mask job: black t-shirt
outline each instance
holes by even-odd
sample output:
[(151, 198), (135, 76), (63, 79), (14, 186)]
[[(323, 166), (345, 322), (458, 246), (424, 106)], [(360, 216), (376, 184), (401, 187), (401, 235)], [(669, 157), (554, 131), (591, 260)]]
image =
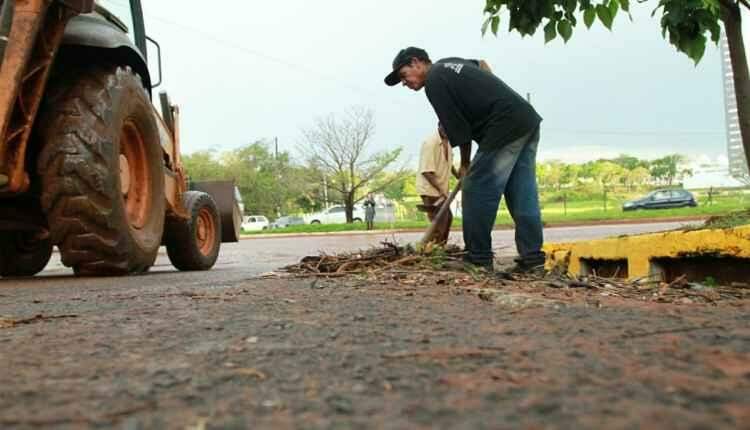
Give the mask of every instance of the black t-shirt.
[(433, 64), (428, 73), (425, 85), (426, 94), (446, 132), (452, 146), (460, 146), (470, 143), (472, 139), (479, 144), (480, 150), (485, 150), (499, 148), (533, 131), (540, 123), (542, 118), (526, 100), (493, 74), (478, 68), (478, 61), (459, 58), (445, 58)]

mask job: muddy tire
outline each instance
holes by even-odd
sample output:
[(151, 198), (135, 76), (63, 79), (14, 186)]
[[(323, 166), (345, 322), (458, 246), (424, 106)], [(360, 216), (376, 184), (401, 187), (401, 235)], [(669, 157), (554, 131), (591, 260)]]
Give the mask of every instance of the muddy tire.
[(221, 223), (217, 206), (214, 200), (209, 194), (196, 191), (188, 191), (183, 194), (183, 201), (190, 218), (186, 220), (171, 219), (167, 221), (165, 232), (165, 244), (170, 261), (178, 270), (187, 271), (209, 270), (214, 265), (218, 257), (221, 243)]
[(165, 209), (163, 155), (152, 107), (139, 77), (126, 67), (97, 67), (67, 73), (50, 84), (38, 125), (42, 147), (37, 163), (42, 189), (41, 205), (48, 218), (52, 243), (59, 248), (63, 264), (73, 268), (77, 275), (122, 275), (145, 271), (154, 264), (163, 234)]
[(0, 253), (2, 256), (2, 261), (0, 261), (0, 276), (5, 277), (25, 277), (32, 276), (40, 272), (44, 269), (51, 258), (53, 247), (49, 239), (39, 239), (35, 237), (35, 233), (27, 232), (13, 232), (0, 234)]

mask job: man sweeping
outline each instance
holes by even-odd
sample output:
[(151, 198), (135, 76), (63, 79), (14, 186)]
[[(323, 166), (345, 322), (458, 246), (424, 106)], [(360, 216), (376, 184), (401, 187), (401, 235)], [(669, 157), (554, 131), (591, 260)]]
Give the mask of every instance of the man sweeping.
[[(400, 51), (393, 60), (392, 71), (385, 77), (385, 83), (391, 87), (400, 83), (416, 92), (425, 87), (426, 95), (447, 135), (451, 146), (460, 148), (460, 173), (464, 178), (462, 193), (463, 233), (466, 248), (465, 263), (493, 270), (494, 255), (492, 249), (491, 235), (501, 197), (505, 195), (507, 205), (516, 227), (515, 237), (518, 254), (514, 271), (542, 271), (545, 257), (542, 250), (543, 234), (535, 172), (536, 156), (541, 118), (530, 104), (491, 72), (480, 69), (478, 61), (454, 57), (442, 59), (433, 64), (425, 50), (410, 46)], [(475, 141), (479, 144), (475, 157), (471, 159), (471, 141)]]

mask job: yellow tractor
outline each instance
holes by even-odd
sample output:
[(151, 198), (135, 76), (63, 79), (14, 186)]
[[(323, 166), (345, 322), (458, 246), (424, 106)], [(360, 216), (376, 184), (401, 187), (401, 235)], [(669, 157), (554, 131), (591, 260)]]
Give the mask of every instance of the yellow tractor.
[(179, 145), (179, 110), (170, 103), (166, 93), (159, 94), (161, 114), (152, 103), (152, 92), (162, 78), (155, 82), (148, 68), (147, 42), (152, 42), (161, 69), (160, 46), (146, 35), (140, 0), (2, 0), (0, 10), (0, 276), (32, 276), (45, 268), (56, 245), (64, 265), (72, 267), (77, 275), (122, 275), (147, 271), (154, 264), (159, 247), (165, 244), (171, 263), (180, 270), (207, 270), (215, 264), (222, 241), (237, 241), (241, 219), (231, 180), (214, 186), (222, 196), (216, 199), (206, 192), (188, 190), (187, 175), (181, 163)]

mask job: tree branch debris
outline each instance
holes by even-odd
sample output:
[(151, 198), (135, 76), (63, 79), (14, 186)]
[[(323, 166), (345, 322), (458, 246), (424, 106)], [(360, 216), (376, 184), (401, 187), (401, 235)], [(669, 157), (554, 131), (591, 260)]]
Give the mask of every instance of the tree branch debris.
[(296, 277), (331, 278), (358, 278), (360, 285), (395, 284), (410, 295), (419, 287), (444, 286), (454, 289), (458, 294), (466, 293), (480, 295), (488, 289), (506, 292), (538, 293), (545, 297), (569, 302), (576, 299), (599, 302), (599, 298), (603, 297), (661, 303), (692, 304), (715, 304), (722, 300), (750, 299), (750, 287), (745, 288), (741, 285), (722, 286), (706, 285), (696, 282), (689, 282), (685, 275), (668, 282), (649, 277), (632, 280), (621, 278), (607, 278), (594, 275), (576, 277), (553, 272), (543, 275), (461, 270), (463, 251), (455, 245), (444, 247), (429, 245), (419, 249), (410, 245), (402, 246), (386, 241), (379, 247), (351, 253), (333, 254), (322, 253), (316, 256), (307, 256), (298, 263), (281, 269), (288, 274)]

